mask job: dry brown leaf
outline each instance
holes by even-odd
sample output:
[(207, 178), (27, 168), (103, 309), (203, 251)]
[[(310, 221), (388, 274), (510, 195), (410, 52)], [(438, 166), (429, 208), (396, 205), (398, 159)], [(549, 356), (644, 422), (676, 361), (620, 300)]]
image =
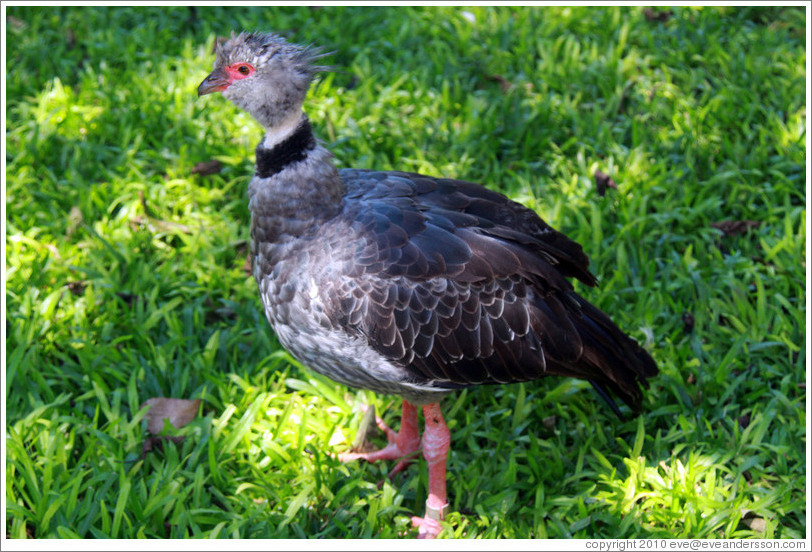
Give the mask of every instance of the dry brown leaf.
[(752, 220), (726, 220), (713, 223), (710, 224), (711, 227), (722, 231), (725, 236), (733, 236), (741, 234), (752, 228), (756, 228), (760, 226), (761, 222)]
[(65, 284), (68, 289), (73, 295), (78, 296), (82, 296), (87, 285), (84, 281), (72, 281)]
[(198, 174), (202, 176), (206, 176), (219, 173), (222, 171), (223, 166), (221, 162), (217, 160), (211, 160), (209, 161), (198, 162), (192, 169), (191, 172), (193, 174)]
[(605, 194), (607, 188), (617, 189), (618, 187), (614, 180), (608, 175), (599, 170), (597, 170), (594, 175), (594, 177), (598, 194), (603, 197)]
[(670, 10), (661, 11), (657, 11), (651, 8), (645, 8), (643, 11), (645, 17), (647, 21), (667, 22), (673, 16), (673, 12)]
[(695, 319), (692, 313), (685, 311), (682, 316), (683, 328), (685, 334), (690, 333), (693, 331), (695, 324)]
[(168, 420), (171, 425), (177, 429), (180, 429), (196, 418), (200, 402), (200, 399), (189, 400), (181, 399), (159, 397), (147, 400), (142, 406), (149, 405), (150, 407), (145, 417), (147, 424), (147, 428), (149, 432), (156, 435), (162, 432), (165, 424), (164, 420)]
[(766, 520), (758, 515), (757, 513), (751, 510), (744, 509), (742, 512), (742, 516), (741, 521), (751, 529), (756, 532), (762, 533), (766, 531)]
[(542, 424), (546, 429), (550, 430), (554, 430), (557, 422), (557, 416), (552, 415), (554, 416), (549, 416), (542, 419)]
[(510, 81), (503, 76), (498, 74), (486, 75), (486, 78), (491, 81), (498, 82), (500, 86), (503, 93), (505, 93), (511, 88), (512, 84)]

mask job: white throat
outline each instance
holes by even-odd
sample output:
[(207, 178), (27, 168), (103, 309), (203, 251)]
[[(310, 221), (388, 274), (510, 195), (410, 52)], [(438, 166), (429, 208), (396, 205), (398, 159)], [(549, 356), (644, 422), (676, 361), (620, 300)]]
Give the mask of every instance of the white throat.
[(294, 112), (291, 116), (287, 118), (280, 124), (270, 129), (266, 129), (266, 133), (261, 146), (269, 150), (271, 149), (291, 135), (305, 116), (304, 112)]

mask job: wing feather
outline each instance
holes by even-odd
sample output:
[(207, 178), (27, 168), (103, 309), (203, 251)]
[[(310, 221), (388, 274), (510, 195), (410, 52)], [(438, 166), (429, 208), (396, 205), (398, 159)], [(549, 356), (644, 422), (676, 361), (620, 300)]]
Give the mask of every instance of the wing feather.
[(553, 229), (530, 210), (497, 193), (471, 183), (447, 179), (435, 179), (411, 173), (346, 170), (341, 172), (348, 189), (344, 214), (349, 220), (355, 246), (344, 281), (332, 302), (345, 329), (363, 335), (374, 349), (403, 367), (404, 378), (440, 388), (531, 380), (549, 374), (587, 378), (610, 389), (633, 406), (640, 402), (639, 384), (657, 371), (649, 356), (602, 313), (574, 293), (569, 278), (575, 277), (589, 285), (596, 284), (581, 246)]

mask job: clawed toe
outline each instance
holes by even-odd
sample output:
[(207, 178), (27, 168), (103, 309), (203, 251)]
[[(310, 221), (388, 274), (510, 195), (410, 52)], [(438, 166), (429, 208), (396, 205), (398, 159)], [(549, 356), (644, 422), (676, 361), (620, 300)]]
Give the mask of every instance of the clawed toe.
[[(395, 474), (404, 469), (413, 459), (421, 449), (421, 445), (418, 428), (417, 408), (404, 400), (403, 407), (401, 427), (399, 432), (393, 431), (381, 418), (376, 416), (376, 425), (387, 435), (388, 445), (381, 450), (369, 452), (352, 452), (342, 453), (337, 456), (341, 462), (346, 462), (363, 459), (369, 462), (376, 462), (382, 460), (398, 460), (397, 464), (389, 473), (390, 478)], [(365, 412), (367, 407), (363, 405)]]
[(434, 539), (439, 535), (442, 530), (442, 526), (439, 521), (426, 517), (421, 518), (414, 515), (411, 519), (413, 526), (418, 527), (418, 539)]

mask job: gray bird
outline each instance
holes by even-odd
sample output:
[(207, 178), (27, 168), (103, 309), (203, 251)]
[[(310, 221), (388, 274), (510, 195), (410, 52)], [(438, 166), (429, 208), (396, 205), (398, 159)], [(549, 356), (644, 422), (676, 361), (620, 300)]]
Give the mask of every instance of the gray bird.
[[(475, 183), (397, 171), (335, 169), (331, 154), (315, 137), (302, 107), (311, 80), (321, 69), (318, 49), (291, 44), (275, 34), (243, 32), (217, 47), (213, 71), (199, 86), (198, 95), (218, 92), (254, 117), (266, 132), (256, 151), (256, 170), (248, 189), (253, 269), (266, 315), (283, 346), (304, 365), (344, 385), (403, 397), (402, 424), (397, 434), (378, 421), (387, 433), (390, 445), (374, 453), (342, 455), (342, 460), (400, 460), (394, 471), (398, 471), (420, 450), (429, 466), (429, 488), (425, 516), (411, 518), (421, 537), (437, 537), (447, 510), (446, 467), (450, 438), (438, 401), (452, 391), (477, 385), (522, 382), (550, 375), (588, 379), (616, 412), (608, 390), (637, 411), (647, 379), (659, 371), (649, 354), (623, 332), (605, 314), (574, 292), (569, 278), (596, 286), (582, 247), (545, 223), (535, 212)], [(422, 408), (426, 426), (421, 440), (418, 428), (418, 406)]]

